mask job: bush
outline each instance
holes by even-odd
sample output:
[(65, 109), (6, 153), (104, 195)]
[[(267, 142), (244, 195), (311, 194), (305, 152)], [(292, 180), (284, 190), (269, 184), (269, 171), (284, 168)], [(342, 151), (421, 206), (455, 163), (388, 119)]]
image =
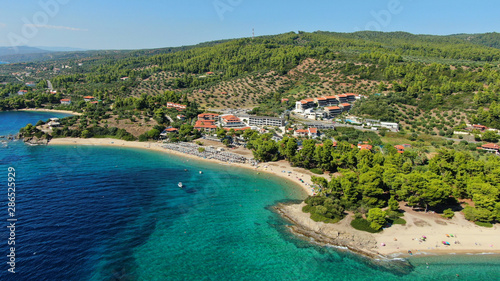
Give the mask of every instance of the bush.
[(355, 219), (351, 222), (351, 226), (356, 229), (361, 231), (365, 231), (371, 233), (375, 233), (380, 232), (380, 228), (378, 231), (372, 228), (371, 229), (370, 222), (365, 219), (361, 219), (363, 218), (359, 219)]
[(312, 168), (314, 169), (310, 169), (311, 172), (317, 174), (323, 174), (323, 171), (321, 169), (317, 168)]
[(476, 225), (484, 227), (492, 228), (494, 226), (490, 223), (489, 223), (477, 221), (478, 222), (475, 222)]
[(393, 224), (397, 224), (406, 225), (406, 220), (405, 220), (402, 218), (398, 218), (392, 221)]
[(444, 209), (442, 216), (442, 217), (450, 219), (454, 217), (454, 212), (449, 208), (445, 210)]

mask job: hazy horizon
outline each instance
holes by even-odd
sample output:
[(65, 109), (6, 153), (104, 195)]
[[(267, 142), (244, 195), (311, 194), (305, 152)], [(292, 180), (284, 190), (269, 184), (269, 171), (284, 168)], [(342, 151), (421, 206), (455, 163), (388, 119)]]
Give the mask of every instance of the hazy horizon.
[(251, 37), (254, 29), (255, 36), (272, 35), (295, 31), (313, 32), (318, 30), (350, 33), (363, 30), (382, 31), (386, 32), (401, 31), (418, 34), (446, 35), (464, 33), (486, 33), (500, 31), (500, 24), (497, 20), (496, 12), (500, 7), (500, 3), (493, 1), (486, 1), (479, 5), (468, 1), (424, 1), (398, 0), (372, 1), (360, 4), (360, 1), (334, 3), (324, 0), (317, 1), (312, 5), (298, 0), (265, 2), (261, 0), (250, 1), (238, 0), (215, 0), (207, 1), (195, 0), (182, 2), (153, 0), (146, 3), (90, 0), (85, 2), (66, 0), (27, 0), (22, 3), (9, 1), (3, 4), (3, 8), (0, 12), (0, 46), (34, 46), (78, 48), (89, 50), (125, 50), (148, 49), (194, 45), (199, 43), (227, 39)]

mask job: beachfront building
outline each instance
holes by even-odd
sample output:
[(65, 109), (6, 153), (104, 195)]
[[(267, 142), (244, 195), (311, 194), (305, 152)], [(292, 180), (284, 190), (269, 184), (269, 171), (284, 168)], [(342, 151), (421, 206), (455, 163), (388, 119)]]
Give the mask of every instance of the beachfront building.
[(69, 99), (61, 99), (60, 102), (62, 105), (69, 105), (71, 104), (71, 100)]
[(194, 129), (196, 129), (199, 131), (211, 132), (216, 130), (217, 128), (217, 126), (215, 124), (215, 120), (199, 120), (195, 122)]
[(248, 124), (251, 126), (270, 126), (281, 127), (285, 126), (285, 119), (281, 118), (274, 117), (258, 116), (251, 116), (249, 117), (248, 118)]
[(168, 127), (161, 133), (160, 134), (160, 138), (163, 139), (167, 138), (168, 135), (174, 133), (178, 132), (178, 129), (173, 127)]
[(198, 120), (218, 120), (219, 116), (219, 114), (211, 113), (203, 113), (198, 115)]
[(325, 107), (325, 111), (326, 113), (329, 117), (333, 117), (341, 114), (342, 113), (342, 109), (340, 107), (336, 106), (332, 106), (330, 107)]
[(314, 101), (314, 99), (307, 99), (299, 101), (296, 102), (296, 106), (295, 111), (302, 113), (306, 110), (310, 108), (313, 108), (315, 104)]
[(351, 104), (347, 103), (343, 103), (341, 104), (340, 105), (340, 109), (341, 107), (343, 112), (349, 111), (352, 107)]
[(225, 115), (221, 115), (220, 118), (220, 123), (222, 126), (223, 127), (231, 128), (244, 127), (246, 126), (239, 118), (233, 115), (229, 114)]

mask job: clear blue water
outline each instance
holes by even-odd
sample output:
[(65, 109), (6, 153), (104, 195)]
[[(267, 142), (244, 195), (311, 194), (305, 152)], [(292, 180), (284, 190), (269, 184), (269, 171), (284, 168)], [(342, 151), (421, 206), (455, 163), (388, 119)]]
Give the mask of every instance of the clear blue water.
[[(154, 152), (132, 149), (77, 146), (49, 146), (31, 147), (19, 142), (10, 142), (7, 147), (0, 148), (0, 171), (4, 171), (3, 186), (7, 189), (7, 167), (11, 166), (16, 168), (16, 214), (18, 221), (16, 232), (17, 275), (7, 273), (6, 256), (8, 251), (6, 242), (0, 242), (0, 280), (385, 280), (456, 280), (455, 274), (460, 274), (460, 280), (500, 280), (500, 262), (498, 256), (485, 255), (481, 256), (418, 257), (410, 259), (415, 269), (405, 274), (384, 268), (356, 255), (331, 248), (315, 246), (290, 234), (286, 229), (286, 222), (268, 208), (277, 202), (304, 199), (305, 193), (281, 180), (224, 165), (203, 163)], [(25, 124), (60, 116), (61, 114), (25, 112), (0, 113), (0, 134), (14, 133)], [(6, 192), (0, 192), (0, 207), (0, 220), (6, 224)], [(0, 241), (7, 241), (8, 231), (0, 227)], [(178, 181), (184, 182), (185, 190), (177, 187)]]

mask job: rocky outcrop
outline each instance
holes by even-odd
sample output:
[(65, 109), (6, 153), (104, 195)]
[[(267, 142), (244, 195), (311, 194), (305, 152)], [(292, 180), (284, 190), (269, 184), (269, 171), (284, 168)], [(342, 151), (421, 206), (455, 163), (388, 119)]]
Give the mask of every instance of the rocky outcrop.
[(406, 260), (396, 260), (390, 259), (382, 255), (377, 252), (378, 245), (376, 239), (369, 233), (356, 230), (350, 226), (351, 218), (348, 217), (336, 224), (329, 224), (321, 222), (316, 222), (310, 219), (310, 215), (301, 211), (305, 203), (299, 204), (279, 204), (273, 209), (284, 218), (289, 221), (292, 225), (288, 226), (289, 230), (296, 235), (301, 236), (314, 243), (325, 246), (328, 245), (345, 248), (353, 252), (369, 258), (378, 265), (397, 273), (406, 274), (414, 269)]
[(49, 141), (46, 137), (39, 138), (35, 136), (31, 136), (33, 137), (25, 137), (23, 140), (26, 144), (31, 145), (47, 145)]

